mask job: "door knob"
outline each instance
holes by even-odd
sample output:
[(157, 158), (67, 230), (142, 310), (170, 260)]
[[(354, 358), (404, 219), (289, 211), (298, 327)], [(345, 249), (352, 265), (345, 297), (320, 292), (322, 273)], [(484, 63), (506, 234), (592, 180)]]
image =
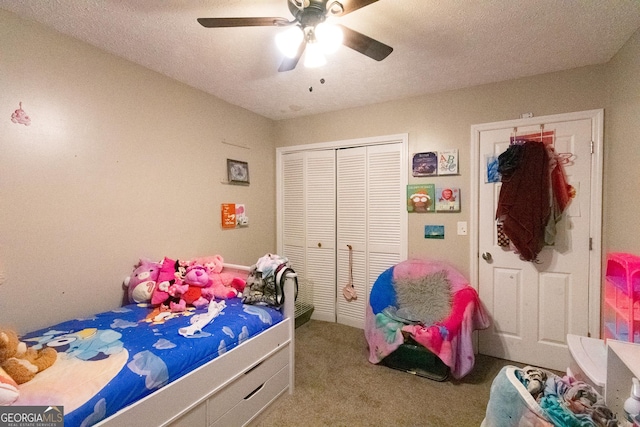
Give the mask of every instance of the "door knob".
[(323, 245), (319, 242), (320, 243), (317, 243), (318, 248), (321, 248), (322, 246)]
[(485, 261), (490, 262), (492, 261), (492, 257), (491, 253), (487, 252), (484, 252), (482, 255), (482, 257)]

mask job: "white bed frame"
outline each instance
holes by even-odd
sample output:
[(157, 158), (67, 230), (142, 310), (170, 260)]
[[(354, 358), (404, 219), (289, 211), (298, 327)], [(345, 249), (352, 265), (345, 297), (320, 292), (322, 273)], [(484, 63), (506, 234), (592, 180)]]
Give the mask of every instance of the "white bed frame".
[[(201, 426), (205, 427), (220, 426), (245, 426), (288, 389), (290, 395), (294, 390), (294, 336), (295, 322), (294, 273), (288, 273), (285, 285), (285, 305), (283, 311), (285, 320), (244, 342), (233, 349), (109, 417), (96, 425), (103, 427), (142, 426)], [(225, 263), (225, 270), (247, 275), (249, 267)]]

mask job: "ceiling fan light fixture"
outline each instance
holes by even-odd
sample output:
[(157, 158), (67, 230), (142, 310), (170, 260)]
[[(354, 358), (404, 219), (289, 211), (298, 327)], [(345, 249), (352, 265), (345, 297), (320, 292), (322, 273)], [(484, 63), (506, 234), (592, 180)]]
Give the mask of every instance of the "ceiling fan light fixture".
[[(281, 62), (277, 72), (284, 72), (294, 70), (304, 55), (306, 67), (318, 67), (327, 63), (324, 55), (333, 53), (342, 45), (359, 53), (377, 61), (383, 60), (394, 51), (392, 47), (343, 25), (333, 25), (326, 23), (327, 19), (339, 18), (377, 2), (379, 0), (285, 0), (293, 19), (278, 17), (257, 17), (197, 18), (197, 23), (206, 28), (249, 27), (277, 27), (282, 29), (275, 36), (274, 41), (284, 57)], [(305, 55), (308, 46), (309, 52)]]
[(304, 38), (304, 32), (299, 26), (295, 25), (281, 32), (276, 35), (275, 40), (276, 44), (278, 48), (286, 57), (291, 58), (296, 57), (299, 47), (302, 42)]
[(344, 12), (344, 8), (342, 4), (338, 1), (333, 1), (327, 5), (327, 10), (333, 15), (339, 15), (343, 13)]
[(343, 32), (339, 26), (324, 22), (317, 25), (314, 32), (317, 40), (323, 52), (327, 54), (333, 53), (342, 45), (343, 39)]
[(315, 68), (320, 67), (326, 64), (326, 59), (323, 53), (321, 48), (317, 42), (313, 42), (309, 41), (306, 48), (304, 66), (308, 68)]

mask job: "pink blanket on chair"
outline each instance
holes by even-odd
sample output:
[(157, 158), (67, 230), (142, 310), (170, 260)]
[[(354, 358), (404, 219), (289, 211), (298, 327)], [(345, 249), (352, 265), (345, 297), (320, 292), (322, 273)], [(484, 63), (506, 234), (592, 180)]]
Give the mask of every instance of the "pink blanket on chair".
[[(448, 264), (436, 261), (418, 260), (407, 260), (394, 267), (379, 277), (374, 286), (388, 293), (395, 292), (393, 286), (387, 282), (402, 277), (416, 277), (445, 270), (451, 286), (453, 300), (450, 315), (445, 319), (432, 325), (406, 325), (389, 318), (379, 308), (389, 301), (395, 301), (395, 295), (370, 301), (367, 310), (365, 328), (365, 334), (370, 349), (369, 362), (378, 363), (395, 350), (404, 342), (403, 331), (410, 334), (412, 338), (437, 356), (449, 367), (454, 378), (461, 378), (470, 372), (475, 362), (472, 339), (472, 332), (477, 329), (486, 329), (490, 324), (488, 316), (482, 306), (477, 293), (463, 276)], [(372, 289), (372, 300), (377, 293)]]

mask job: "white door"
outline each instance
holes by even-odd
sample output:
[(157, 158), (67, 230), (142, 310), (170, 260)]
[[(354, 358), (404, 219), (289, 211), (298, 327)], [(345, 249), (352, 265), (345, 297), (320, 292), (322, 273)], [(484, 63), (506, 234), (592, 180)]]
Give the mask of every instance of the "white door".
[[(551, 369), (564, 370), (568, 366), (569, 354), (566, 344), (567, 333), (588, 336), (590, 331), (590, 315), (595, 305), (590, 299), (597, 295), (599, 305), (599, 292), (593, 292), (593, 286), (599, 286), (599, 253), (593, 256), (591, 248), (595, 238), (599, 244), (599, 215), (593, 215), (594, 202), (599, 210), (601, 198), (595, 190), (602, 186), (594, 178), (600, 179), (592, 149), (600, 139), (601, 123), (593, 122), (602, 118), (601, 114), (594, 117), (577, 114), (575, 118), (566, 115), (525, 120), (520, 125), (509, 122), (503, 126), (479, 131), (478, 182), (478, 293), (491, 317), (492, 325), (479, 333), (479, 353)], [(557, 227), (556, 245), (543, 248), (536, 262), (523, 261), (514, 252), (498, 244), (495, 216), (501, 183), (487, 183), (487, 156), (496, 156), (506, 150), (516, 129), (517, 135), (538, 133), (542, 130), (555, 132), (554, 150), (567, 158), (570, 154), (569, 162), (564, 165), (569, 182), (578, 192)]]
[[(403, 181), (402, 154), (402, 144), (389, 144), (343, 149), (337, 151), (337, 282), (338, 286), (337, 301), (337, 322), (364, 329), (365, 309), (367, 305), (370, 289), (381, 272), (403, 260), (406, 255), (404, 240), (404, 218), (407, 214), (404, 203), (404, 197), (406, 185)], [(352, 267), (354, 287), (358, 297), (350, 301), (344, 298), (342, 291), (349, 281), (350, 268), (349, 263), (349, 246), (351, 246), (353, 263)]]
[(311, 291), (314, 306), (313, 319), (335, 322), (336, 281), (335, 270), (335, 150), (323, 150), (285, 154), (282, 159), (282, 225), (283, 241), (282, 254), (288, 258), (300, 279), (300, 285)]

